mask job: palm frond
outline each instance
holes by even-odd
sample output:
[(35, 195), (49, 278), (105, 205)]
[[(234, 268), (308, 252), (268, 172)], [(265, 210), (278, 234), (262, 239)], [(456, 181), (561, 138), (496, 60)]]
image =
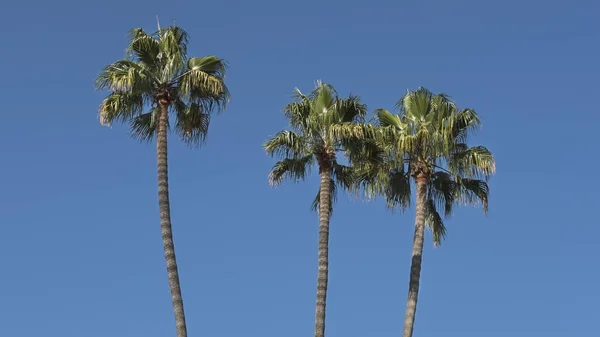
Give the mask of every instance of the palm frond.
[(148, 34), (141, 28), (135, 28), (130, 31), (129, 35), (130, 41), (127, 50), (130, 57), (134, 57), (142, 63), (152, 72), (160, 73), (158, 72), (162, 67), (162, 58), (159, 57), (161, 51), (159, 41), (152, 36)]
[(227, 67), (227, 63), (225, 60), (221, 59), (213, 55), (202, 57), (193, 57), (189, 58), (187, 64), (188, 70), (199, 70), (211, 76), (219, 78), (224, 78), (226, 73)]
[[(151, 111), (151, 112), (140, 114), (134, 117), (130, 122), (130, 130), (132, 137), (141, 141), (148, 142), (152, 141), (156, 133), (156, 123), (158, 116), (158, 109), (156, 108)], [(169, 127), (168, 122), (167, 120), (167, 127)]]
[(99, 90), (103, 90), (107, 89), (114, 92), (121, 92), (134, 90), (140, 92), (148, 92), (153, 90), (153, 79), (148, 73), (145, 68), (141, 65), (129, 60), (119, 60), (109, 65), (103, 69), (96, 79), (96, 88)]
[(301, 157), (305, 156), (310, 152), (308, 148), (308, 143), (305, 137), (299, 135), (291, 131), (285, 130), (279, 132), (273, 137), (264, 143), (263, 147), (269, 155), (273, 156), (288, 157)]
[(459, 112), (457, 111), (444, 117), (444, 124), (443, 122), (444, 129), (442, 130), (444, 137), (454, 143), (461, 143), (466, 142), (468, 133), (476, 130), (481, 127), (481, 122), (476, 112), (472, 109), (464, 109)]
[(225, 108), (230, 96), (229, 90), (225, 84), (223, 75), (224, 76), (226, 69), (226, 62), (214, 56), (209, 56), (200, 58), (194, 57), (189, 59), (186, 71), (179, 76), (177, 80), (180, 86), (181, 95), (191, 101), (203, 106), (206, 111), (211, 111), (215, 106), (219, 112)]
[(420, 86), (417, 90), (413, 91), (407, 91), (407, 94), (404, 96), (397, 102), (396, 107), (400, 112), (410, 120), (414, 122), (418, 121), (426, 117), (431, 111), (431, 107), (433, 95), (434, 94), (427, 89)]
[(144, 103), (144, 98), (142, 94), (135, 92), (113, 92), (106, 97), (99, 106), (99, 113), (100, 123), (103, 125), (110, 125), (116, 120), (124, 122), (128, 122), (137, 115), (143, 113)]
[(375, 112), (376, 116), (376, 120), (378, 121), (379, 126), (384, 127), (392, 127), (401, 130), (405, 129), (407, 127), (405, 123), (402, 122), (400, 116), (392, 114), (391, 112), (385, 109), (377, 109)]
[(283, 110), (284, 114), (289, 121), (291, 127), (295, 130), (302, 132), (307, 132), (310, 128), (310, 118), (311, 106), (310, 101), (306, 98), (301, 99), (301, 100), (287, 104)]
[(433, 238), (434, 244), (439, 247), (446, 236), (447, 232), (445, 225), (442, 218), (438, 212), (433, 201), (429, 199), (426, 206), (426, 223), (427, 227), (431, 230)]
[(179, 75), (180, 72), (184, 69), (187, 58), (187, 45), (189, 40), (187, 32), (181, 28), (175, 25), (162, 28), (153, 35), (157, 37), (161, 52), (160, 55), (162, 63), (161, 74), (162, 72), (162, 82), (165, 83), (169, 80)]
[(374, 135), (375, 130), (373, 126), (369, 124), (359, 124), (351, 122), (345, 122), (341, 123), (333, 123), (327, 128), (328, 132), (327, 139), (331, 139), (335, 143), (343, 144), (342, 146), (350, 145), (350, 143), (355, 142), (353, 143), (365, 141), (369, 138), (374, 138), (373, 133)]
[(488, 210), (489, 188), (488, 184), (485, 181), (481, 180), (465, 178), (458, 178), (457, 181), (456, 198), (461, 204), (466, 205), (474, 205), (481, 204), (484, 214), (487, 214)]
[(269, 182), (271, 186), (279, 186), (285, 177), (296, 182), (304, 179), (309, 172), (314, 159), (312, 154), (299, 158), (286, 158), (277, 162), (273, 167), (269, 175)]
[(312, 110), (312, 114), (321, 126), (328, 126), (336, 122), (340, 122), (340, 121), (336, 112), (335, 105), (338, 99), (337, 94), (331, 87), (321, 84), (313, 91), (314, 96), (311, 100)]
[(428, 198), (433, 201), (437, 209), (443, 209), (446, 217), (450, 216), (452, 212), (452, 208), (455, 202), (456, 202), (455, 197), (457, 185), (452, 176), (446, 172), (438, 171), (431, 175), (428, 188)]
[(460, 151), (455, 151), (448, 160), (448, 169), (454, 174), (462, 177), (481, 178), (487, 178), (495, 173), (496, 165), (492, 154), (485, 146), (477, 146), (469, 148)]
[(178, 100), (173, 103), (173, 107), (176, 113), (177, 122), (175, 128), (175, 130), (180, 137), (182, 141), (191, 146), (198, 146), (204, 142), (208, 132), (210, 121), (210, 114), (205, 112), (204, 107), (196, 103), (187, 104), (181, 100)]
[(411, 195), (410, 176), (403, 166), (399, 167), (391, 170), (387, 173), (387, 177), (385, 193), (387, 204), (389, 208), (399, 207), (401, 210), (405, 210), (411, 206)]
[(342, 186), (345, 190), (351, 190), (355, 184), (356, 180), (356, 176), (354, 170), (354, 168), (350, 166), (342, 165), (336, 162), (333, 163), (332, 174), (335, 181)]
[(367, 106), (361, 102), (360, 96), (350, 94), (347, 98), (342, 99), (338, 99), (335, 103), (336, 122), (341, 123), (364, 123), (367, 112)]

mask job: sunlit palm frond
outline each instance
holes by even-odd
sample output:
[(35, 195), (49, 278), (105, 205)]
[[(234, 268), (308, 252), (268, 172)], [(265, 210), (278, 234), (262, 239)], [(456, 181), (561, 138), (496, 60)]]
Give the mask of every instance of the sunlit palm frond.
[(285, 177), (296, 182), (300, 180), (303, 180), (310, 170), (310, 166), (314, 163), (314, 159), (312, 155), (308, 155), (300, 158), (286, 158), (276, 163), (273, 167), (269, 175), (269, 183), (273, 186), (279, 186)]
[(273, 156), (288, 157), (303, 157), (310, 154), (307, 138), (291, 131), (285, 130), (279, 132), (273, 137), (264, 143), (263, 147), (269, 155)]
[(449, 171), (456, 175), (463, 177), (478, 178), (487, 178), (495, 173), (496, 165), (492, 154), (485, 146), (475, 146), (462, 151), (456, 151), (449, 157), (447, 162)]
[(334, 143), (342, 144), (342, 147), (351, 146), (351, 143), (361, 142), (367, 140), (365, 139), (371, 138), (374, 132), (374, 128), (368, 124), (360, 124), (349, 122), (342, 123), (333, 123), (327, 128), (328, 132), (327, 139), (331, 139)]
[(444, 117), (444, 121), (442, 124), (444, 128), (442, 132), (445, 139), (454, 143), (462, 143), (466, 142), (468, 133), (476, 130), (481, 127), (481, 122), (476, 112), (472, 109), (463, 109)]
[(187, 66), (187, 70), (199, 70), (211, 76), (219, 78), (224, 78), (226, 73), (227, 67), (227, 62), (213, 55), (202, 57), (192, 57), (188, 59)]
[(129, 36), (130, 40), (128, 48), (127, 47), (128, 54), (138, 60), (148, 68), (151, 73), (159, 74), (163, 64), (162, 60), (159, 56), (161, 52), (159, 41), (152, 36), (148, 34), (141, 28), (135, 28), (130, 31)]
[(180, 86), (181, 95), (185, 98), (202, 106), (208, 111), (216, 107), (218, 112), (224, 109), (230, 97), (229, 90), (225, 84), (224, 80), (224, 76), (226, 69), (226, 62), (214, 56), (209, 56), (200, 58), (193, 57), (189, 59), (186, 71), (178, 77), (178, 82)]
[(392, 127), (392, 129), (404, 130), (407, 127), (405, 123), (403, 123), (399, 115), (392, 114), (391, 112), (385, 109), (378, 109), (374, 111), (376, 115), (376, 120), (379, 126), (384, 127)]
[(396, 104), (396, 108), (400, 110), (401, 114), (414, 123), (415, 122), (419, 122), (425, 119), (426, 115), (431, 112), (431, 108), (433, 93), (425, 88), (421, 87), (414, 91), (407, 91), (407, 94), (400, 99)]
[(114, 92), (134, 91), (141, 92), (149, 92), (153, 90), (154, 85), (153, 78), (143, 66), (130, 60), (119, 60), (109, 65), (102, 70), (96, 80), (96, 88), (99, 90), (103, 90), (107, 89)]
[(157, 37), (161, 52), (160, 55), (162, 59), (162, 67), (161, 71), (162, 75), (162, 81), (165, 82), (179, 75), (181, 71), (183, 71), (187, 57), (187, 53), (188, 35), (186, 31), (177, 26), (169, 26), (160, 29), (153, 35)]
[(314, 96), (311, 100), (312, 117), (318, 121), (318, 124), (324, 128), (337, 122), (341, 122), (338, 117), (335, 105), (338, 100), (337, 93), (333, 89), (328, 86), (320, 84), (314, 91)]
[(289, 121), (291, 127), (299, 132), (308, 132), (310, 128), (310, 119), (311, 105), (307, 98), (305, 98), (298, 101), (287, 104), (284, 108), (283, 111), (285, 115)]
[(99, 106), (99, 113), (100, 123), (103, 125), (111, 125), (113, 121), (128, 122), (137, 115), (142, 113), (144, 108), (144, 98), (141, 93), (133, 92), (113, 92), (106, 97)]

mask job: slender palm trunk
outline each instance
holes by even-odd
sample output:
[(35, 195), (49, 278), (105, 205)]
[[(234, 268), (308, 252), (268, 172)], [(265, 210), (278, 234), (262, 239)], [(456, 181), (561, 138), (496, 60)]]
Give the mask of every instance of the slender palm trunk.
[(418, 297), (422, 259), (422, 254), (424, 242), (425, 216), (426, 210), (427, 179), (424, 175), (419, 175), (416, 180), (417, 190), (417, 194), (415, 228), (413, 243), (411, 268), (410, 272), (409, 289), (404, 322), (403, 337), (412, 337), (414, 325)]
[(325, 333), (326, 299), (327, 295), (328, 275), (328, 253), (329, 231), (330, 209), (331, 174), (329, 169), (323, 169), (321, 173), (320, 188), (319, 196), (320, 200), (319, 209), (319, 234), (318, 257), (318, 272), (317, 289), (315, 327), (314, 337), (324, 337)]
[(177, 337), (187, 337), (187, 329), (185, 319), (184, 310), (174, 246), (171, 223), (168, 178), (167, 141), (167, 133), (168, 105), (163, 102), (159, 103), (160, 108), (157, 128), (157, 160), (158, 182), (158, 196), (162, 238), (167, 269), (168, 277), (175, 317)]

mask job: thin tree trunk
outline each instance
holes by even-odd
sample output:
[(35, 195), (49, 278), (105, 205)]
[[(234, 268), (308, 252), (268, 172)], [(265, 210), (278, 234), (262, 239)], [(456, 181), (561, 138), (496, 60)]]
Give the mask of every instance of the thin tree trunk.
[(176, 329), (177, 337), (187, 337), (187, 329), (185, 319), (184, 310), (179, 278), (172, 232), (168, 182), (167, 136), (168, 105), (164, 103), (158, 103), (160, 108), (157, 128), (157, 162), (158, 184), (158, 196), (162, 238), (167, 269), (168, 277), (172, 300), (176, 323)]
[(411, 268), (410, 272), (409, 289), (406, 308), (403, 333), (403, 337), (412, 337), (415, 319), (418, 297), (422, 259), (422, 254), (424, 242), (425, 216), (427, 181), (425, 177), (420, 176), (416, 178), (417, 194), (415, 228), (413, 243)]
[(325, 333), (326, 299), (327, 295), (328, 273), (328, 251), (329, 233), (330, 205), (331, 177), (330, 170), (324, 169), (321, 173), (320, 189), (319, 196), (319, 234), (318, 257), (318, 271), (317, 290), (316, 307), (315, 328), (314, 337), (324, 337)]

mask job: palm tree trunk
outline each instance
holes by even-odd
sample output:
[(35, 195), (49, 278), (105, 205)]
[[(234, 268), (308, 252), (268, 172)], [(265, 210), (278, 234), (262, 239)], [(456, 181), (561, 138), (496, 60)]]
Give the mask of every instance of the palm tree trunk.
[(329, 169), (323, 169), (321, 173), (319, 199), (319, 234), (318, 257), (318, 270), (317, 291), (316, 306), (315, 329), (314, 337), (324, 337), (325, 333), (326, 299), (327, 295), (328, 273), (328, 253), (329, 231), (330, 209), (331, 174)]
[(421, 175), (416, 178), (417, 194), (415, 228), (413, 243), (411, 268), (410, 272), (409, 289), (404, 322), (403, 337), (412, 337), (414, 325), (418, 297), (422, 259), (422, 254), (424, 242), (425, 215), (427, 184), (427, 178)]
[(185, 319), (184, 310), (174, 246), (171, 223), (168, 178), (167, 139), (168, 105), (164, 103), (159, 103), (159, 114), (157, 130), (157, 162), (158, 184), (158, 196), (162, 238), (169, 282), (176, 323), (176, 327), (177, 337), (187, 337), (187, 329)]

